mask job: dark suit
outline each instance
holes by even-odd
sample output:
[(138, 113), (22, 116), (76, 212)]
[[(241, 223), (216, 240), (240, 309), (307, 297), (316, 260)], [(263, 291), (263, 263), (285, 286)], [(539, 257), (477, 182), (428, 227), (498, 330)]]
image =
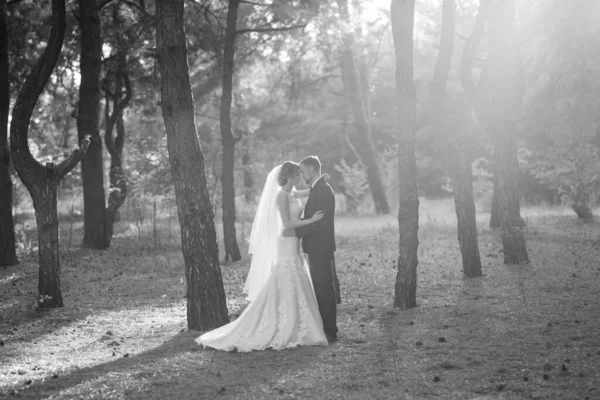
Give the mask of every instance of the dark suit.
[(324, 326), (324, 330), (327, 335), (335, 337), (338, 331), (336, 320), (337, 304), (336, 288), (334, 284), (335, 275), (334, 258), (334, 253), (336, 249), (335, 240), (334, 218), (335, 210), (335, 197), (332, 189), (321, 177), (310, 190), (309, 196), (304, 211), (304, 219), (309, 219), (318, 211), (325, 213), (322, 219), (310, 224), (296, 228), (296, 236), (302, 239), (302, 246), (304, 251), (308, 256), (310, 273)]

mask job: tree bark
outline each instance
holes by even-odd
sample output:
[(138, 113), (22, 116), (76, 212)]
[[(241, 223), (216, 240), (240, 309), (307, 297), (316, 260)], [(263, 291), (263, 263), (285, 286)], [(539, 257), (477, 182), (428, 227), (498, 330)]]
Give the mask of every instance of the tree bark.
[(493, 229), (501, 228), (499, 205), (499, 194), (498, 181), (499, 183), (497, 170), (495, 167), (493, 174), (493, 188), (491, 208), (490, 216), (489, 227)]
[(413, 37), (415, 5), (415, 0), (392, 0), (391, 7), (391, 20), (396, 59), (396, 70), (395, 75), (399, 117), (398, 152), (399, 176), (399, 209), (398, 213), (399, 231), (399, 246), (398, 269), (395, 288), (394, 308), (409, 309), (417, 306), (416, 298), (418, 255), (418, 235), (419, 201), (418, 197), (415, 152), (416, 113), (416, 94), (413, 77)]
[[(457, 223), (458, 239), (462, 256), (463, 274), (468, 277), (478, 277), (482, 275), (480, 255), (478, 247), (478, 235), (476, 221), (476, 210), (473, 196), (471, 160), (469, 158), (465, 138), (457, 137), (457, 135), (449, 136), (458, 129), (446, 129), (445, 124), (445, 117), (444, 102), (448, 75), (450, 70), (454, 43), (456, 5), (455, 0), (443, 0), (443, 17), (441, 31), (440, 49), (435, 67), (431, 90), (431, 118), (434, 134), (438, 138), (438, 142), (441, 146), (439, 150), (450, 172), (452, 182)], [(444, 135), (444, 130), (448, 131)]]
[(243, 151), (242, 160), (243, 170), (244, 192), (244, 198), (247, 203), (254, 201), (254, 185), (255, 187), (254, 178), (254, 172), (249, 151), (246, 147)]
[(218, 248), (212, 208), (206, 183), (204, 160), (196, 129), (194, 105), (189, 78), (187, 55), (186, 35), (184, 29), (184, 11), (183, 0), (156, 0), (157, 28), (156, 34), (157, 52), (161, 77), (161, 106), (167, 134), (169, 158), (175, 189), (179, 220), (181, 227), (181, 235), (187, 285), (187, 320), (189, 329), (207, 330), (223, 325), (229, 321), (228, 313), (218, 257)]
[(8, 120), (10, 100), (9, 60), (8, 59), (8, 34), (6, 20), (6, 0), (0, 0), (0, 266), (10, 266), (18, 264), (18, 259), (16, 253), (15, 229), (13, 215), (13, 184), (10, 172), (10, 168), (11, 162), (8, 141)]
[(240, 0), (229, 0), (223, 57), (222, 92), (220, 110), (220, 129), (223, 149), (222, 156), (222, 176), (221, 180), (222, 192), (222, 216), (225, 252), (225, 260), (237, 261), (241, 259), (241, 254), (237, 243), (235, 195), (234, 177), (235, 155), (235, 148), (236, 140), (233, 136), (231, 118), (231, 106), (232, 102), (234, 61), (235, 45), (238, 11)]
[[(356, 132), (353, 136), (356, 141), (356, 147), (367, 174), (367, 178), (373, 199), (375, 210), (377, 214), (389, 214), (390, 209), (382, 179), (381, 172), (372, 138), (371, 127), (366, 113), (367, 108), (363, 100), (366, 89), (365, 82), (361, 83), (354, 54), (355, 40), (353, 32), (349, 30), (343, 34), (343, 45), (341, 58), (342, 74), (345, 84), (353, 112)], [(337, 0), (338, 6), (340, 10), (341, 17), (349, 23), (350, 19), (348, 9), (348, 0)]]
[(579, 184), (577, 187), (572, 199), (572, 208), (578, 217), (580, 219), (585, 222), (591, 222), (593, 219), (593, 214), (589, 205), (589, 196), (588, 189), (583, 184)]
[(19, 93), (13, 109), (10, 134), (10, 144), (14, 167), (32, 197), (36, 216), (39, 248), (38, 252), (39, 262), (38, 308), (59, 307), (63, 305), (60, 283), (60, 267), (57, 204), (57, 187), (61, 179), (74, 168), (84, 155), (90, 140), (84, 137), (80, 149), (74, 150), (70, 157), (57, 165), (48, 162), (44, 167), (33, 158), (28, 146), (28, 132), (30, 120), (37, 101), (59, 57), (63, 42), (65, 29), (65, 0), (52, 0), (52, 26), (48, 45), (28, 76)]
[(91, 135), (91, 142), (87, 157), (81, 162), (81, 170), (83, 189), (84, 211), (84, 230), (83, 247), (97, 249), (107, 249), (110, 243), (106, 228), (106, 206), (103, 175), (102, 141), (99, 130), (100, 99), (101, 95), (100, 80), (102, 65), (102, 48), (101, 27), (98, 4), (97, 0), (79, 0), (80, 46), (81, 50), (80, 63), (81, 81), (79, 91), (79, 100), (77, 122), (78, 137), (80, 142), (87, 135)]
[[(504, 259), (504, 264), (520, 264), (529, 262), (526, 247), (519, 201), (519, 175), (515, 136), (517, 118), (520, 112), (523, 93), (521, 68), (517, 46), (515, 8), (515, 0), (508, 0), (501, 2), (493, 2), (489, 0), (481, 0), (473, 31), (466, 43), (461, 64), (461, 80), (465, 91), (481, 123), (485, 126), (493, 140), (498, 184), (498, 208), (502, 230)], [(479, 83), (475, 83), (472, 74), (472, 66), (485, 29), (486, 20), (488, 25), (489, 37), (489, 54), (483, 69)]]
[(520, 212), (519, 195), (519, 173), (515, 134), (516, 128), (516, 120), (520, 111), (523, 92), (521, 88), (520, 71), (521, 66), (519, 62), (516, 20), (515, 0), (507, 0), (503, 2), (491, 2), (488, 22), (489, 38), (489, 55), (486, 65), (486, 74), (489, 78), (490, 114), (491, 118), (489, 126), (494, 142), (497, 162), (500, 218), (502, 229), (504, 257), (505, 264), (521, 264), (529, 262)]
[[(119, 15), (118, 3), (113, 9), (113, 20), (117, 31), (116, 35), (117, 53), (117, 66), (114, 72), (114, 93), (107, 88), (106, 104), (105, 108), (106, 118), (105, 141), (106, 147), (111, 157), (111, 163), (109, 173), (109, 181), (110, 187), (109, 191), (108, 206), (106, 210), (106, 225), (107, 233), (109, 240), (113, 237), (114, 224), (118, 219), (118, 211), (125, 201), (128, 192), (127, 183), (122, 163), (125, 134), (125, 127), (123, 117), (123, 113), (130, 103), (132, 96), (132, 90), (127, 68), (127, 56), (128, 48)], [(113, 138), (113, 131), (116, 126), (116, 137)], [(109, 106), (112, 102), (112, 113), (110, 113)]]

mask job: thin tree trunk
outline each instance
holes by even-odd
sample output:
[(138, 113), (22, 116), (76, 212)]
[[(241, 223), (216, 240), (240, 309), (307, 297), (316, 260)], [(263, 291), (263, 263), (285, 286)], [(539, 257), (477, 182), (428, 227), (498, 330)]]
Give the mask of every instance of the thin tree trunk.
[(91, 143), (87, 157), (81, 162), (81, 171), (83, 187), (84, 213), (84, 230), (83, 247), (97, 249), (107, 249), (110, 243), (106, 228), (106, 213), (104, 183), (103, 179), (102, 140), (99, 133), (100, 91), (100, 78), (102, 66), (102, 47), (101, 28), (98, 4), (97, 0), (79, 0), (79, 17), (81, 54), (80, 61), (81, 81), (79, 91), (79, 100), (77, 122), (78, 137), (80, 142), (87, 135), (91, 135)]
[(489, 227), (493, 229), (501, 228), (500, 218), (499, 205), (499, 196), (498, 181), (499, 183), (498, 177), (497, 168), (494, 168), (493, 177), (493, 188), (491, 208), (490, 216)]
[(391, 7), (391, 20), (396, 59), (396, 71), (395, 75), (399, 117), (398, 152), (399, 176), (399, 209), (398, 213), (399, 231), (399, 246), (398, 269), (395, 288), (394, 308), (409, 309), (417, 306), (416, 298), (418, 255), (418, 231), (419, 205), (415, 153), (416, 111), (416, 94), (413, 77), (413, 39), (415, 0), (392, 0)]
[[(117, 66), (114, 76), (114, 93), (107, 93), (105, 110), (106, 114), (106, 124), (105, 139), (106, 147), (111, 157), (111, 163), (109, 173), (109, 182), (110, 186), (108, 204), (106, 215), (107, 233), (109, 240), (113, 237), (114, 224), (118, 219), (118, 212), (125, 200), (128, 192), (127, 183), (122, 163), (125, 132), (123, 113), (131, 101), (132, 91), (127, 69), (127, 53), (128, 49), (119, 15), (118, 3), (113, 10), (113, 18), (117, 31)], [(112, 114), (108, 111), (112, 98)], [(116, 137), (111, 136), (116, 125)]]
[[(509, 264), (529, 263), (523, 229), (524, 223), (520, 215), (519, 192), (519, 174), (515, 140), (516, 120), (520, 112), (523, 93), (522, 86), (521, 66), (518, 55), (516, 32), (515, 7), (515, 0), (507, 0), (503, 2), (493, 2), (489, 0), (481, 0), (472, 33), (467, 41), (461, 62), (461, 81), (480, 122), (485, 126), (493, 139), (495, 156), (496, 171), (498, 182), (498, 205), (503, 241), (504, 263)], [(481, 39), (485, 30), (486, 20), (488, 24), (489, 38), (489, 54), (478, 84), (473, 79), (472, 68)]]
[(254, 201), (254, 172), (252, 166), (249, 150), (246, 147), (243, 151), (242, 160), (243, 171), (244, 191), (244, 198), (247, 203)]
[[(343, 35), (342, 63), (342, 76), (346, 80), (345, 84), (353, 111), (356, 131), (355, 137), (357, 149), (367, 174), (367, 178), (373, 199), (376, 213), (379, 214), (388, 214), (390, 209), (382, 179), (381, 172), (372, 138), (371, 127), (367, 115), (367, 108), (364, 103), (365, 83), (361, 84), (354, 54), (355, 40), (353, 33), (350, 30)], [(348, 9), (348, 0), (337, 0), (341, 16), (346, 21), (350, 21)]]
[(520, 212), (519, 195), (519, 171), (515, 135), (517, 118), (521, 108), (522, 92), (520, 78), (518, 51), (516, 20), (516, 7), (515, 0), (508, 0), (498, 3), (491, 2), (488, 24), (489, 38), (489, 55), (486, 65), (486, 74), (489, 78), (489, 92), (491, 102), (489, 127), (494, 141), (498, 176), (500, 222), (501, 220), (505, 264), (521, 264), (529, 262)]
[(476, 220), (476, 209), (473, 196), (472, 175), (472, 169), (471, 160), (467, 159), (463, 154), (455, 158), (455, 165), (450, 166), (452, 177), (455, 207), (457, 218), (458, 239), (461, 252), (464, 276), (471, 278), (482, 276), (480, 254), (478, 246), (478, 236)]
[(223, 57), (223, 74), (222, 93), (220, 109), (220, 129), (223, 149), (222, 156), (222, 176), (221, 180), (222, 194), (222, 215), (225, 255), (225, 260), (237, 261), (241, 259), (241, 254), (238, 246), (236, 228), (235, 188), (234, 183), (235, 148), (236, 140), (232, 134), (231, 111), (233, 84), (234, 59), (238, 9), (240, 0), (229, 0)]
[[(458, 239), (462, 257), (463, 273), (468, 277), (477, 277), (482, 276), (480, 256), (478, 246), (478, 236), (476, 222), (476, 210), (473, 196), (471, 160), (468, 159), (465, 141), (455, 135), (450, 138), (450, 134), (458, 129), (446, 129), (445, 122), (444, 101), (445, 97), (447, 80), (450, 69), (454, 44), (456, 4), (455, 0), (444, 0), (440, 47), (431, 88), (431, 118), (434, 132), (440, 145), (440, 153), (449, 169), (452, 181), (455, 207), (457, 218)], [(444, 129), (448, 132), (444, 135)]]
[(186, 35), (184, 29), (184, 9), (183, 0), (156, 0), (157, 26), (156, 39), (161, 78), (161, 106), (167, 134), (169, 158), (175, 189), (181, 233), (181, 238), (187, 285), (187, 314), (188, 328), (200, 330), (212, 329), (227, 323), (229, 319), (218, 256), (218, 248), (213, 213), (206, 184), (204, 160), (196, 129), (194, 105), (189, 78), (187, 55)]
[(10, 172), (10, 168), (11, 162), (8, 141), (8, 120), (10, 97), (9, 91), (10, 87), (9, 75), (8, 50), (8, 34), (6, 22), (6, 0), (0, 0), (0, 266), (9, 266), (18, 264), (16, 252), (16, 245), (13, 212), (13, 184)]
[(61, 179), (74, 168), (84, 155), (90, 140), (84, 137), (80, 149), (74, 150), (70, 157), (57, 165), (48, 162), (44, 167), (33, 158), (28, 146), (28, 132), (30, 120), (37, 101), (59, 57), (63, 42), (65, 29), (65, 0), (52, 0), (52, 28), (46, 49), (28, 76), (19, 93), (13, 109), (10, 136), (10, 144), (14, 167), (32, 197), (35, 210), (39, 245), (39, 278), (37, 303), (39, 308), (59, 307), (63, 305), (60, 283), (60, 267), (57, 204), (57, 187)]

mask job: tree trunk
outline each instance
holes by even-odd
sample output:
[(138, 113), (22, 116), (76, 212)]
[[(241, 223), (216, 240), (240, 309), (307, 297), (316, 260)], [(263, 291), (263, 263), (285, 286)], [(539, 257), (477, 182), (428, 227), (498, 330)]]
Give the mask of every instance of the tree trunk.
[(235, 148), (236, 140), (232, 134), (231, 111), (233, 84), (234, 59), (238, 9), (240, 0), (229, 0), (223, 57), (223, 78), (220, 111), (220, 129), (223, 149), (222, 156), (222, 177), (221, 181), (222, 191), (222, 216), (225, 252), (225, 260), (237, 261), (241, 259), (241, 254), (237, 243), (235, 195), (234, 177), (235, 155)]
[(0, 0), (0, 266), (9, 266), (18, 264), (16, 252), (16, 245), (13, 212), (13, 184), (10, 172), (10, 166), (11, 162), (8, 141), (8, 119), (10, 100), (9, 88), (10, 84), (9, 78), (8, 47), (8, 35), (6, 21), (6, 0)]
[[(431, 88), (431, 119), (435, 136), (441, 146), (439, 150), (450, 172), (452, 183), (457, 221), (458, 239), (462, 257), (463, 271), (466, 277), (477, 277), (482, 276), (480, 256), (478, 246), (478, 236), (476, 222), (476, 212), (473, 194), (471, 161), (468, 157), (467, 139), (454, 136), (450, 138), (451, 132), (459, 131), (460, 127), (448, 129), (445, 125), (445, 117), (444, 102), (448, 75), (450, 70), (454, 43), (456, 5), (455, 0), (444, 0), (440, 47)], [(444, 135), (444, 129), (449, 133)]]
[[(114, 224), (118, 219), (118, 210), (125, 201), (128, 192), (127, 183), (122, 163), (123, 151), (125, 136), (125, 129), (123, 117), (123, 112), (129, 104), (132, 97), (132, 91), (127, 68), (127, 55), (128, 49), (119, 15), (118, 3), (113, 9), (113, 18), (117, 31), (116, 35), (117, 51), (117, 67), (114, 73), (114, 92), (107, 93), (105, 110), (106, 114), (106, 124), (105, 139), (106, 147), (111, 157), (111, 163), (109, 173), (109, 182), (110, 186), (108, 204), (106, 212), (106, 225), (107, 233), (109, 240), (113, 237)], [(116, 137), (111, 136), (116, 125)], [(108, 108), (112, 102), (112, 115)]]
[(593, 219), (593, 214), (589, 205), (589, 195), (587, 189), (583, 184), (579, 184), (576, 189), (575, 193), (572, 199), (572, 208), (577, 215), (579, 219), (585, 222), (591, 222)]
[(505, 264), (521, 264), (529, 262), (520, 212), (519, 195), (519, 171), (515, 137), (516, 121), (521, 108), (522, 92), (521, 87), (519, 65), (515, 7), (515, 0), (507, 0), (503, 2), (491, 2), (488, 25), (489, 37), (489, 54), (486, 66), (486, 75), (489, 76), (490, 120), (489, 127), (494, 141), (498, 175), (500, 221), (502, 228), (504, 259)]
[(499, 204), (499, 200), (498, 175), (497, 168), (494, 168), (493, 179), (493, 188), (491, 208), (489, 226), (492, 229), (496, 229), (501, 227), (500, 218)]
[[(382, 180), (381, 172), (372, 138), (371, 129), (369, 121), (366, 113), (367, 108), (363, 101), (363, 95), (367, 89), (361, 84), (354, 54), (355, 40), (353, 33), (349, 31), (343, 34), (343, 45), (341, 62), (342, 68), (342, 74), (353, 111), (356, 134), (352, 136), (356, 139), (356, 148), (365, 167), (367, 175), (367, 178), (373, 199), (375, 210), (377, 214), (389, 214), (390, 210), (384, 186)], [(337, 0), (341, 16), (344, 20), (350, 22), (348, 7), (348, 0)]]
[(81, 81), (79, 91), (79, 100), (77, 122), (78, 137), (80, 142), (87, 135), (91, 135), (91, 142), (87, 157), (81, 162), (81, 171), (83, 187), (84, 213), (84, 230), (83, 247), (97, 249), (106, 249), (110, 244), (106, 229), (106, 217), (104, 184), (103, 177), (102, 142), (99, 131), (100, 92), (100, 78), (102, 66), (102, 47), (101, 28), (98, 4), (97, 0), (79, 0), (79, 22), (81, 39), (80, 44), (81, 51), (80, 62)]
[(54, 171), (53, 164), (50, 163), (46, 165), (46, 179), (43, 180), (41, 187), (36, 188), (35, 194), (32, 194), (36, 217), (39, 248), (38, 253), (39, 260), (38, 307), (43, 308), (62, 307), (63, 303), (60, 281), (59, 236), (58, 228), (59, 224), (57, 212), (57, 190), (59, 180), (54, 179)]
[(212, 208), (206, 183), (204, 160), (196, 129), (194, 104), (190, 86), (186, 39), (184, 28), (184, 11), (183, 0), (156, 0), (157, 27), (156, 36), (157, 50), (161, 79), (161, 106), (167, 134), (169, 158), (175, 189), (179, 219), (187, 285), (187, 314), (188, 328), (202, 330), (210, 329), (223, 325), (229, 321), (228, 313), (218, 257), (218, 248)]
[(243, 169), (244, 191), (244, 197), (246, 202), (249, 203), (254, 201), (254, 172), (252, 167), (250, 154), (248, 149), (246, 147), (243, 151), (242, 160)]
[[(520, 264), (529, 262), (526, 247), (519, 201), (519, 171), (515, 137), (516, 121), (520, 112), (523, 93), (521, 68), (517, 46), (515, 8), (515, 0), (508, 0), (501, 2), (493, 2), (489, 0), (481, 0), (473, 31), (467, 41), (461, 62), (461, 80), (465, 91), (480, 121), (489, 132), (494, 144), (496, 171), (498, 182), (498, 206), (503, 240), (504, 262), (508, 264)], [(475, 82), (472, 75), (472, 65), (488, 21), (489, 41), (489, 54), (483, 69), (479, 83)]]
[(65, 0), (52, 0), (52, 28), (46, 49), (29, 74), (18, 95), (13, 110), (10, 135), (10, 144), (14, 167), (32, 197), (35, 210), (38, 235), (39, 274), (38, 295), (38, 307), (43, 308), (59, 307), (63, 305), (60, 283), (60, 267), (57, 204), (57, 187), (61, 179), (76, 166), (83, 156), (89, 144), (89, 138), (84, 138), (80, 149), (74, 151), (71, 156), (56, 166), (50, 162), (44, 167), (33, 158), (28, 146), (28, 132), (30, 120), (37, 101), (59, 57), (64, 37), (65, 27)]
[(478, 236), (476, 220), (476, 209), (473, 196), (472, 175), (472, 168), (471, 161), (464, 156), (458, 156), (455, 160), (455, 165), (450, 167), (452, 178), (455, 207), (457, 218), (458, 239), (461, 252), (464, 275), (469, 278), (482, 276), (480, 253), (478, 247)]
[(416, 94), (413, 77), (413, 39), (415, 0), (392, 0), (391, 7), (391, 20), (396, 59), (396, 71), (395, 75), (399, 117), (398, 152), (399, 176), (399, 209), (398, 213), (399, 231), (399, 247), (398, 270), (395, 289), (394, 307), (404, 309), (412, 308), (417, 306), (416, 298), (418, 255), (418, 235), (419, 201), (418, 197), (415, 152), (416, 113)]

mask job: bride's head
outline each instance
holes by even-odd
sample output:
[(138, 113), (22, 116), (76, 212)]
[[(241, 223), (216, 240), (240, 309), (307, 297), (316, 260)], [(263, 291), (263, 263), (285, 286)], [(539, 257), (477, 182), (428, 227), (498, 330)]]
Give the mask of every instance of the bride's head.
[(295, 185), (298, 181), (299, 177), (299, 164), (291, 161), (287, 161), (282, 164), (279, 174), (278, 179), (278, 183), (280, 187), (284, 187), (290, 183), (290, 188)]

